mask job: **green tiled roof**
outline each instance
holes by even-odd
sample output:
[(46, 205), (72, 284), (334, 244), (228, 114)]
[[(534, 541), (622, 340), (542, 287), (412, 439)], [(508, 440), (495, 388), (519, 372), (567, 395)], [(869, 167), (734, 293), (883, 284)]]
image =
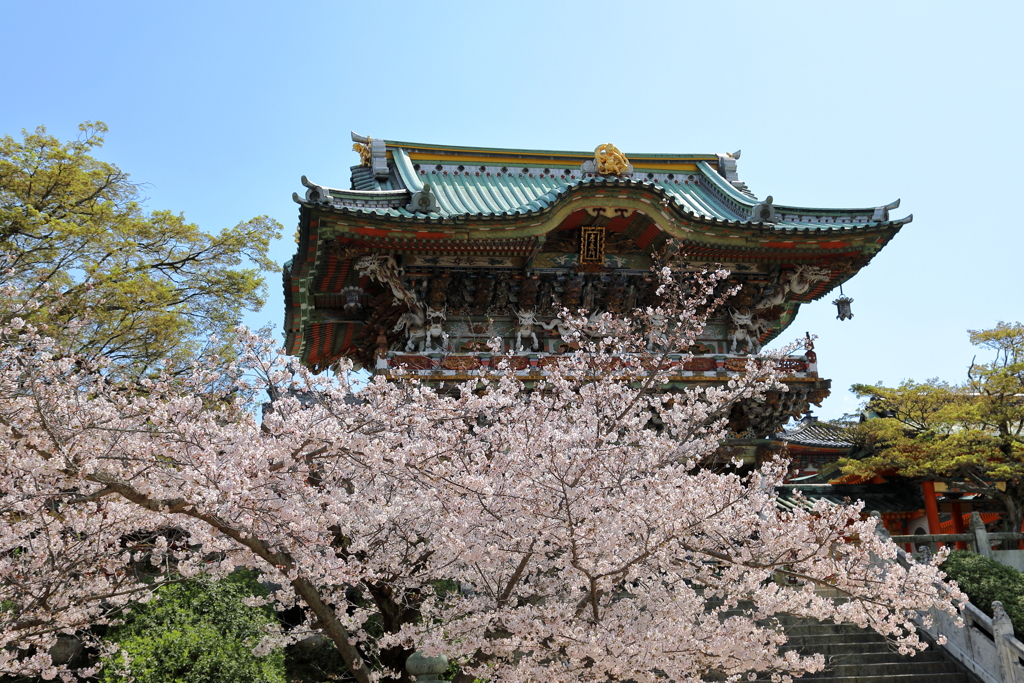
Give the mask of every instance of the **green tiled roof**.
[(776, 503), (779, 509), (785, 511), (798, 508), (811, 509), (817, 500), (823, 499), (832, 504), (839, 505), (849, 501), (862, 501), (864, 505), (863, 512), (867, 514), (875, 510), (883, 514), (890, 513), (911, 512), (923, 508), (923, 500), (914, 487), (891, 483), (868, 486), (816, 485), (795, 485), (789, 484), (778, 487)]
[(847, 430), (825, 423), (821, 423), (815, 418), (805, 418), (795, 428), (784, 431), (777, 436), (779, 440), (795, 445), (836, 449), (852, 449), (854, 445)]
[[(296, 201), (345, 213), (368, 214), (406, 221), (438, 221), (521, 216), (542, 213), (579, 188), (619, 190), (635, 188), (661, 195), (663, 205), (674, 208), (685, 219), (736, 225), (770, 225), (776, 230), (838, 230), (908, 223), (912, 217), (891, 221), (884, 207), (849, 209), (821, 209), (774, 204), (775, 220), (770, 222), (755, 219), (754, 211), (765, 204), (748, 192), (741, 191), (721, 175), (705, 155), (664, 157), (687, 165), (689, 170), (668, 171), (655, 165), (662, 157), (638, 157), (632, 174), (623, 177), (586, 174), (573, 162), (588, 155), (581, 153), (547, 153), (549, 158), (537, 157), (543, 153), (504, 149), (505, 157), (491, 165), (487, 159), (461, 160), (438, 151), (437, 158), (427, 161), (422, 158), (431, 148), (422, 145), (416, 149), (419, 162), (415, 164), (404, 147), (389, 147), (391, 176), (385, 181), (373, 181), (367, 168), (353, 167), (352, 190), (342, 190), (312, 185), (304, 201), (295, 195)], [(407, 209), (413, 193), (421, 191), (428, 182), (439, 211), (418, 214)], [(515, 166), (507, 160), (518, 155)], [(650, 168), (640, 167), (648, 160)]]

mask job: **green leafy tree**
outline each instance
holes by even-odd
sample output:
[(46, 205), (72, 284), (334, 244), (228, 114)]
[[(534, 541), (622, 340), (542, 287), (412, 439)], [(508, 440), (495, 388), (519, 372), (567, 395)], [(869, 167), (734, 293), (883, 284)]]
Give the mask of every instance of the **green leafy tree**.
[(158, 590), (154, 600), (146, 604), (134, 606), (124, 624), (112, 630), (107, 638), (120, 646), (123, 652), (107, 659), (99, 677), (105, 683), (113, 683), (125, 680), (120, 670), (125, 662), (124, 652), (130, 657), (132, 675), (138, 683), (286, 683), (284, 651), (280, 648), (262, 656), (253, 655), (253, 649), (269, 629), (276, 627), (276, 619), (270, 608), (246, 606), (243, 602), (247, 597), (267, 594), (249, 573), (236, 573), (219, 581), (195, 580), (165, 586)]
[(951, 384), (934, 379), (921, 383), (906, 381), (894, 389), (880, 385), (854, 385), (853, 391), (867, 401), (866, 408), (879, 416), (865, 421), (856, 428), (863, 446), (863, 457), (842, 461), (843, 472), (867, 476), (888, 472), (916, 479), (946, 482), (965, 492), (982, 494), (1000, 502), (1005, 509), (1008, 530), (1020, 531), (1024, 515), (1024, 337), (1024, 324), (1001, 322), (992, 329), (969, 332), (971, 343), (994, 354), (989, 363), (972, 363), (965, 383)]
[[(266, 290), (261, 271), (276, 269), (267, 252), (270, 240), (280, 235), (280, 224), (264, 215), (211, 235), (172, 211), (145, 211), (140, 187), (116, 166), (91, 155), (102, 144), (107, 127), (101, 122), (81, 123), (79, 139), (62, 142), (39, 127), (32, 133), (23, 130), (21, 141), (10, 136), (0, 137), (0, 281), (39, 306), (28, 317), (87, 358), (106, 356), (118, 367), (138, 376), (163, 358), (189, 359), (211, 334), (226, 335), (246, 310), (259, 310)], [(90, 312), (88, 323), (81, 323), (85, 309)]]

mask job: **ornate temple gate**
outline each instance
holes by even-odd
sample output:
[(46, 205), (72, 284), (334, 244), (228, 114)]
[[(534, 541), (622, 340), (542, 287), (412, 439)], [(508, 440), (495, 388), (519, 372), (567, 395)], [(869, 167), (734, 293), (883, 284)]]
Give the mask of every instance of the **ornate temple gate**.
[[(625, 156), (612, 145), (600, 145), (594, 154), (436, 146), (377, 140), (353, 135), (362, 163), (352, 168), (350, 190), (330, 188), (303, 179), (305, 196), (293, 195), (300, 208), (297, 255), (284, 267), (287, 349), (313, 369), (324, 370), (345, 356), (367, 370), (391, 377), (415, 377), (435, 383), (470, 380), (502, 357), (528, 383), (541, 379), (550, 360), (574, 349), (564, 341), (557, 314), (562, 308), (585, 309), (596, 327), (599, 314), (623, 315), (657, 303), (652, 263), (668, 250), (679, 250), (682, 270), (721, 264), (732, 273), (728, 285), (741, 287), (708, 326), (690, 355), (668, 355), (672, 371), (666, 390), (723, 382), (744, 371), (747, 358), (790, 326), (801, 304), (821, 298), (857, 273), (912, 217), (891, 221), (889, 213), (898, 203), (863, 209), (812, 209), (775, 204), (772, 196), (760, 201), (736, 176), (738, 154)], [(815, 353), (810, 349), (783, 362), (789, 393), (771, 393), (764, 402), (743, 404), (733, 412), (730, 427), (737, 436), (762, 437), (828, 396), (830, 380), (819, 378)], [(656, 320), (648, 328), (648, 352), (660, 351)], [(501, 347), (487, 346), (496, 337)]]

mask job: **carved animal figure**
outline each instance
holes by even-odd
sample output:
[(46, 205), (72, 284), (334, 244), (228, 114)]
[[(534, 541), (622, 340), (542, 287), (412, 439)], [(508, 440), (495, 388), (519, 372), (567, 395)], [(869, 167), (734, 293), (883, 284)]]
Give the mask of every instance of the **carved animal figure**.
[(424, 353), (433, 351), (432, 339), (442, 340), (444, 332), (444, 323), (446, 319), (446, 308), (437, 309), (429, 306), (425, 307), (418, 299), (414, 299), (408, 311), (400, 316), (393, 330), (397, 332), (404, 330), (407, 336), (407, 341), (404, 349), (407, 353), (415, 351), (419, 353)]
[(604, 318), (604, 313), (599, 310), (589, 314), (586, 322), (584, 326), (584, 331), (588, 336), (595, 337), (607, 336), (610, 331), (608, 323)]
[(772, 286), (770, 292), (757, 303), (755, 308), (760, 309), (770, 308), (783, 303), (789, 294), (801, 295), (809, 291), (814, 282), (828, 281), (832, 273), (827, 269), (814, 266), (801, 265), (792, 271), (780, 275), (778, 284)]
[(613, 144), (607, 143), (598, 146), (595, 150), (595, 161), (598, 172), (603, 175), (623, 175), (628, 172), (629, 166), (629, 162), (623, 153)]
[(443, 349), (444, 323), (446, 319), (446, 308), (437, 309), (428, 306), (426, 316), (428, 323), (425, 330), (425, 349), (428, 353), (433, 350), (432, 339), (437, 338), (442, 345)]
[[(608, 324), (604, 319), (604, 312), (598, 310), (589, 314), (586, 321), (583, 325), (582, 331), (590, 337), (606, 336), (610, 332)], [(537, 323), (540, 327), (546, 330), (557, 329), (557, 332), (561, 337), (565, 338), (570, 334), (571, 330), (561, 318), (555, 318), (547, 323)]]
[(371, 166), (372, 153), (371, 146), (369, 142), (369, 138), (367, 138), (367, 143), (365, 144), (357, 142), (352, 145), (352, 150), (358, 152), (360, 159), (360, 165), (367, 167)]
[(515, 313), (518, 319), (518, 324), (516, 328), (516, 349), (517, 353), (523, 350), (522, 338), (527, 336), (532, 340), (531, 349), (535, 351), (538, 350), (539, 342), (533, 326), (539, 324), (536, 319), (536, 314), (533, 310), (529, 311), (516, 310)]
[(824, 268), (813, 266), (799, 266), (789, 280), (789, 289), (791, 293), (798, 294), (804, 294), (809, 290), (813, 283), (818, 282), (827, 281), (831, 275), (831, 271)]
[(426, 315), (423, 306), (418, 301), (411, 305), (409, 311), (401, 315), (393, 329), (396, 332), (404, 330), (407, 336), (407, 342), (405, 346), (405, 352), (411, 352), (415, 349), (422, 353), (425, 349), (426, 331)]
[(759, 338), (766, 328), (768, 322), (754, 318), (754, 312), (743, 313), (734, 308), (730, 308), (729, 312), (733, 325), (733, 330), (730, 337), (732, 343), (731, 353), (738, 355), (741, 341), (745, 343), (749, 353), (759, 353), (760, 347)]
[(364, 255), (357, 260), (355, 265), (357, 272), (373, 280), (389, 286), (396, 302), (407, 302), (413, 298), (412, 293), (407, 290), (403, 284), (393, 255), (387, 254)]
[(551, 330), (557, 328), (557, 333), (563, 338), (567, 336), (570, 331), (561, 318), (555, 318), (547, 323), (540, 323), (539, 326), (546, 330)]

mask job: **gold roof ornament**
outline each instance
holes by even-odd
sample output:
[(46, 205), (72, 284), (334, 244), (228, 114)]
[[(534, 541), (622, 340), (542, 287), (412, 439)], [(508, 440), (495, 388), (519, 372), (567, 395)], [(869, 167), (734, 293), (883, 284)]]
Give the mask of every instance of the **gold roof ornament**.
[(630, 166), (629, 162), (623, 153), (614, 145), (610, 143), (606, 143), (598, 146), (595, 150), (595, 162), (598, 173), (602, 175), (626, 175), (630, 170)]
[(365, 144), (360, 142), (356, 142), (352, 145), (352, 149), (358, 153), (360, 158), (360, 165), (366, 167), (371, 167), (372, 161), (371, 138), (367, 137)]

